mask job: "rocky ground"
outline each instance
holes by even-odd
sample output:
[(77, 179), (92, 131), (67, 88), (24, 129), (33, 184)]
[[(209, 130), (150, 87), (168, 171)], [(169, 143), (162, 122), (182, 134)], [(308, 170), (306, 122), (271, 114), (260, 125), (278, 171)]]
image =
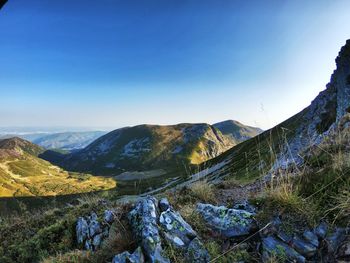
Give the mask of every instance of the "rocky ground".
[[(165, 248), (170, 246), (174, 251), (178, 251), (177, 257), (180, 262), (228, 262), (223, 260), (228, 252), (232, 251), (237, 247), (245, 248), (252, 251), (257, 257), (257, 262), (350, 262), (350, 228), (337, 228), (331, 229), (326, 223), (322, 222), (312, 229), (307, 229), (302, 232), (285, 232), (282, 227), (282, 219), (277, 217), (266, 224), (261, 224), (254, 216), (258, 213), (257, 208), (245, 202), (235, 204), (232, 208), (208, 204), (198, 203), (196, 209), (202, 218), (206, 228), (214, 235), (225, 240), (227, 248), (215, 258), (211, 258), (200, 236), (171, 205), (165, 197), (158, 201), (155, 197), (149, 196), (138, 200), (128, 214), (128, 218), (137, 247), (134, 251), (126, 251), (114, 256), (112, 263), (137, 262), (171, 262)], [(95, 251), (99, 249), (103, 241), (107, 237), (110, 226), (115, 219), (113, 210), (106, 210), (100, 219), (93, 211), (90, 216), (79, 218), (76, 224), (77, 243), (88, 250)]]

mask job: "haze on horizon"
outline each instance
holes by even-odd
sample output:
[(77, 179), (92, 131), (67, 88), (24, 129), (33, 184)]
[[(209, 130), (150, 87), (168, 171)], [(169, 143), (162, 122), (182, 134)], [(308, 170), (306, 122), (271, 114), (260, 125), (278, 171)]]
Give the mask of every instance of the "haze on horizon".
[(1, 126), (80, 127), (120, 127), (145, 123), (154, 124), (172, 124), (184, 122), (202, 122), (213, 123), (233, 118), (245, 124), (268, 129), (305, 108), (317, 94), (325, 88), (335, 67), (334, 59), (350, 34), (350, 28), (346, 26), (350, 20), (350, 1), (344, 0), (326, 1), (249, 1), (174, 1), (116, 1), (106, 0), (86, 2), (81, 0), (71, 1), (29, 1), (13, 0), (8, 2), (0, 12), (0, 114)]

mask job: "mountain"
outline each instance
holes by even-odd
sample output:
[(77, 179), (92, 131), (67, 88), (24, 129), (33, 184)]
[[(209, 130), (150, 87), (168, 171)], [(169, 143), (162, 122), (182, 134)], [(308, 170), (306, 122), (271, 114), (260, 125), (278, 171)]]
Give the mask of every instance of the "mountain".
[(108, 178), (95, 177), (87, 174), (72, 173), (63, 170), (38, 157), (46, 150), (30, 142), (17, 137), (0, 140), (0, 197), (23, 196), (49, 196), (82, 193), (87, 192), (108, 189), (115, 187), (115, 181)]
[(62, 165), (68, 169), (76, 171), (87, 171), (94, 174), (105, 175), (118, 174), (125, 171), (143, 171), (157, 169), (163, 169), (167, 171), (179, 169), (184, 169), (186, 166), (198, 164), (215, 157), (232, 147), (235, 143), (230, 138), (223, 136), (219, 130), (208, 124), (179, 124), (177, 125), (162, 126), (156, 125), (141, 125), (133, 127), (127, 127), (113, 131), (101, 137), (82, 150), (78, 151), (66, 156), (63, 161)]
[(212, 125), (221, 131), (223, 135), (229, 136), (234, 141), (238, 144), (239, 143), (254, 137), (263, 132), (263, 130), (259, 128), (245, 125), (237, 121), (233, 120), (229, 120), (221, 122)]
[(57, 149), (69, 151), (80, 149), (85, 147), (98, 138), (107, 133), (103, 131), (89, 131), (85, 132), (71, 132), (49, 133), (35, 133), (12, 135), (14, 134), (3, 134), (0, 138), (10, 138), (16, 136), (48, 149)]
[(106, 134), (108, 132), (100, 131), (92, 131), (90, 132), (71, 132), (57, 133), (51, 134), (37, 138), (32, 140), (32, 142), (41, 146), (47, 149), (58, 149), (71, 151), (69, 150), (75, 150), (84, 148), (98, 138)]
[(234, 147), (218, 157), (203, 164), (207, 171), (204, 175), (210, 178), (215, 179), (232, 176), (240, 180), (249, 181), (254, 180), (264, 175), (270, 175), (281, 169), (300, 166), (304, 162), (308, 155), (307, 151), (310, 147), (319, 145), (327, 136), (340, 122), (345, 115), (350, 112), (350, 39), (337, 55), (336, 62), (337, 69), (332, 74), (330, 82), (326, 85), (326, 89), (317, 96), (308, 107), (282, 123)]

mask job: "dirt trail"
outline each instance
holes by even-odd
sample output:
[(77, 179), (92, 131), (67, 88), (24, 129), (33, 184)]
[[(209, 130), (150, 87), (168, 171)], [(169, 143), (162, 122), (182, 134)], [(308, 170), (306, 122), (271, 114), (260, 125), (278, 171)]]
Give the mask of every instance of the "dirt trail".
[(264, 191), (265, 185), (262, 181), (258, 180), (254, 182), (249, 184), (240, 186), (241, 185), (233, 186), (232, 188), (226, 189), (222, 189), (218, 188), (216, 192), (217, 199), (220, 204), (224, 204), (229, 205), (233, 203), (234, 202), (246, 200), (259, 194)]

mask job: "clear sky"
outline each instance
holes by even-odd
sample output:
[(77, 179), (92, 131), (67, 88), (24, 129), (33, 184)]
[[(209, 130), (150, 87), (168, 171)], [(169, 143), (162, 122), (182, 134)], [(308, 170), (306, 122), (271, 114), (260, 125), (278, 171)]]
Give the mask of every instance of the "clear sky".
[(350, 36), (350, 0), (285, 1), (187, 0), (100, 0), (96, 1), (74, 0), (47, 1), (43, 0), (10, 0), (0, 12), (0, 126), (25, 126), (118, 127), (143, 123), (160, 124), (173, 124), (183, 122), (205, 122), (212, 123), (228, 119), (235, 119), (247, 124), (268, 128), (284, 120), (306, 107), (319, 92), (324, 89), (335, 66), (334, 60), (340, 48)]

